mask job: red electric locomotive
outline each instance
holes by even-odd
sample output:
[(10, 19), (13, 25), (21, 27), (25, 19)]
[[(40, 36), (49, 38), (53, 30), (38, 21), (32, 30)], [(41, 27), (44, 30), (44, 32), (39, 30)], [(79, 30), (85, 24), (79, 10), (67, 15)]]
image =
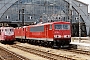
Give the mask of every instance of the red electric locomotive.
[[(20, 41), (21, 41), (22, 39), (23, 42), (25, 38), (26, 40), (26, 27), (28, 26), (22, 26), (24, 27), (19, 27), (15, 28), (14, 33), (15, 31), (15, 36), (16, 40)], [(20, 39), (21, 39), (21, 40), (20, 40)]]
[[(26, 39), (30, 39), (36, 41), (36, 40), (41, 42), (42, 44), (46, 45), (59, 46), (69, 45), (71, 38), (71, 33), (70, 22), (51, 22), (49, 23), (40, 24), (29, 26), (31, 27), (25, 28), (27, 29), (26, 34)], [(48, 43), (45, 43), (46, 42)]]
[(3, 42), (14, 42), (15, 40), (14, 28), (12, 27), (0, 27), (0, 41)]
[(62, 21), (58, 22), (51, 22), (40, 24), (35, 25), (25, 26), (23, 28), (19, 27), (20, 28), (15, 28), (15, 36), (16, 38), (20, 38), (21, 40), (26, 39), (23, 41), (28, 41), (33, 43), (36, 44), (36, 43), (45, 45), (54, 47), (57, 46), (61, 47), (62, 46), (69, 45), (69, 44), (71, 40), (71, 31), (70, 22), (65, 22)]

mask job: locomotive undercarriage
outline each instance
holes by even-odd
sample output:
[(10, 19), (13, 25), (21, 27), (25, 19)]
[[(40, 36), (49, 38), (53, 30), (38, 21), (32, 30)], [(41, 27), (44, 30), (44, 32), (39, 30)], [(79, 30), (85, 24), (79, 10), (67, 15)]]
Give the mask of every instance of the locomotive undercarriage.
[(24, 39), (21, 39), (20, 42), (24, 42), (25, 43), (26, 42), (31, 44), (36, 45), (47, 47), (49, 47), (56, 48), (56, 47), (60, 48), (64, 46), (69, 45), (70, 41), (70, 39), (64, 39), (66, 40), (60, 39), (55, 39), (52, 41), (40, 40), (26, 39), (28, 40)]
[(69, 46), (70, 42), (70, 39), (63, 39), (65, 40), (61, 39), (54, 39), (53, 43), (54, 41), (53, 46), (53, 47), (57, 47), (61, 48), (62, 47)]
[(1, 43), (5, 44), (14, 43), (15, 40), (9, 41), (11, 40), (0, 40)]

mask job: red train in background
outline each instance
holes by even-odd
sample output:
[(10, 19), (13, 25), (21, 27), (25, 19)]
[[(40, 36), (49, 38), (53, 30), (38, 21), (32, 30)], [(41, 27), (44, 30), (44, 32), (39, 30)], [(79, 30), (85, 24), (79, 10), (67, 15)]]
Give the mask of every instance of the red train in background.
[(69, 45), (69, 44), (71, 40), (71, 29), (70, 22), (64, 22), (60, 21), (62, 22), (51, 22), (40, 24), (34, 25), (26, 26), (15, 28), (15, 38), (20, 39), (23, 41), (26, 41), (30, 42), (34, 44), (40, 44), (54, 47), (59, 46), (59, 47), (67, 45)]
[(12, 27), (0, 27), (0, 42), (4, 43), (5, 41), (5, 43), (10, 42), (14, 42), (15, 41), (15, 37), (14, 28)]

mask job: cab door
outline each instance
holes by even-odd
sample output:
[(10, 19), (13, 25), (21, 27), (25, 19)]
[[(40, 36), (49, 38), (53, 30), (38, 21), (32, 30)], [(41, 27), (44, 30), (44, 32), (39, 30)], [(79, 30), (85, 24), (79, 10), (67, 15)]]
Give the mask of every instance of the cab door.
[(53, 38), (53, 33), (54, 33), (52, 28), (52, 24), (50, 24), (49, 27), (48, 34), (48, 38), (51, 39)]
[(51, 24), (47, 25), (46, 26), (46, 40), (48, 41), (52, 41), (53, 39), (53, 35), (52, 24), (50, 25)]
[(46, 25), (45, 28), (45, 36), (47, 42), (48, 39), (48, 25)]

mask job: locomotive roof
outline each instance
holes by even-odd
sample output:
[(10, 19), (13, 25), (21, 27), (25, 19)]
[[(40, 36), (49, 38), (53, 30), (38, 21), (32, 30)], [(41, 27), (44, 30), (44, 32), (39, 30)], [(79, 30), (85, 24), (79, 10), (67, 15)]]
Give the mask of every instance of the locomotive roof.
[(0, 27), (0, 29), (7, 29), (12, 28), (14, 27)]
[(59, 22), (64, 23), (71, 23), (69, 22), (60, 21), (58, 22), (52, 22), (44, 23), (33, 25), (29, 25), (32, 26), (41, 26), (50, 24), (61, 23)]
[(51, 24), (53, 23), (45, 23), (41, 24), (31, 25), (29, 26), (39, 26)]

